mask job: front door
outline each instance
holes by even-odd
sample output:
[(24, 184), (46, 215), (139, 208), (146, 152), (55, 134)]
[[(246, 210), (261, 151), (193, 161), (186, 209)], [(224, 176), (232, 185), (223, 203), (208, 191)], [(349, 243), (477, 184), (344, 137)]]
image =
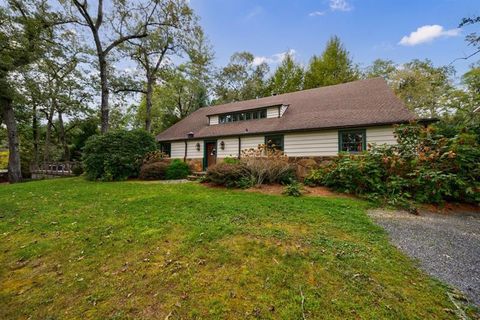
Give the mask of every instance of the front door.
[(216, 142), (207, 142), (206, 145), (206, 168), (208, 168), (216, 163)]

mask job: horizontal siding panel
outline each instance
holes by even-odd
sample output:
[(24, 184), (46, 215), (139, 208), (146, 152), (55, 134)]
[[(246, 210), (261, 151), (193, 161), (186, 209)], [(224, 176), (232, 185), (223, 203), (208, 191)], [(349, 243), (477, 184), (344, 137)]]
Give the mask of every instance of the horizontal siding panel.
[[(188, 159), (192, 159), (203, 158), (203, 140), (192, 140), (187, 142), (187, 157)], [(198, 151), (197, 152), (196, 145), (198, 142), (200, 145), (200, 150)]]
[(270, 107), (268, 108), (267, 109), (267, 118), (278, 118), (279, 114), (279, 108), (277, 107)]
[[(217, 140), (217, 158), (234, 157), (238, 157), (238, 138), (227, 138), (223, 139), (221, 138)], [(221, 151), (220, 144), (223, 141), (225, 144), (225, 149)]]
[(385, 127), (381, 127), (367, 128), (367, 132), (366, 135), (367, 139), (367, 143), (374, 144), (372, 143), (379, 144), (389, 144), (389, 145), (397, 143), (396, 139), (394, 135), (394, 128), (391, 126), (383, 126)]
[(296, 134), (286, 134), (284, 137), (284, 151), (286, 155), (294, 157), (299, 156), (333, 156), (338, 154), (338, 131), (320, 131), (318, 132)]
[(255, 149), (257, 148), (259, 144), (264, 144), (265, 140), (264, 136), (250, 136), (246, 137), (242, 137), (241, 144), (241, 149), (243, 150), (247, 149), (251, 149), (251, 148)]
[(215, 125), (219, 123), (219, 117), (217, 116), (210, 116), (210, 125)]
[(171, 145), (171, 158), (181, 158), (183, 159), (185, 154), (183, 153), (185, 152), (184, 147), (184, 143), (183, 141), (181, 142), (172, 142)]

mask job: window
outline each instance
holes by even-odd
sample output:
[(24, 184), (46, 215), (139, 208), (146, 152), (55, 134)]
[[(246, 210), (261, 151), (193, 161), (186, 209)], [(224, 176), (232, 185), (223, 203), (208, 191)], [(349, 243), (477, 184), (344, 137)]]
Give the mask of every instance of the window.
[(266, 108), (262, 108), (264, 109), (257, 109), (257, 110), (241, 112), (228, 114), (224, 114), (219, 116), (219, 123), (225, 123), (255, 119), (267, 118), (267, 112)]
[(366, 130), (349, 130), (347, 131), (339, 131), (339, 152), (361, 152), (366, 150)]
[(161, 142), (160, 147), (161, 152), (162, 152), (168, 155), (168, 157), (171, 157), (171, 144), (169, 143), (162, 143)]
[(266, 145), (268, 149), (275, 150), (279, 150), (283, 151), (284, 147), (284, 136), (282, 135), (271, 135), (269, 136), (265, 136), (265, 145)]

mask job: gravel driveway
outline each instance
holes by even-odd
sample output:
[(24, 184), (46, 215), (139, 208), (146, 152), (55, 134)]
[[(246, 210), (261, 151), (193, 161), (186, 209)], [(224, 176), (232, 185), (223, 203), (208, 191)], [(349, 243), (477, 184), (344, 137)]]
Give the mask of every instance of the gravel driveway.
[(403, 211), (390, 211), (377, 209), (369, 212), (373, 219), (380, 225), (386, 229), (390, 236), (391, 240), (397, 247), (408, 255), (418, 260), (422, 269), (431, 275), (460, 290), (474, 303), (480, 306), (480, 213), (466, 212), (459, 212), (449, 215), (427, 212), (421, 212), (419, 216), (413, 215)]

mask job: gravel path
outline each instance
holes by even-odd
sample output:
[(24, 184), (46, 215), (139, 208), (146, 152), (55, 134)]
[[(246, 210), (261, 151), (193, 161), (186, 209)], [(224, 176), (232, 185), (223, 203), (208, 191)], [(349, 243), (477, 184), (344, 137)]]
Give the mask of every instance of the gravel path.
[(410, 256), (419, 260), (421, 268), (433, 276), (438, 278), (463, 292), (471, 301), (480, 306), (480, 213), (462, 212), (446, 215), (428, 212), (421, 212), (419, 216), (413, 215), (403, 211), (378, 210), (371, 210), (369, 213), (377, 223), (386, 229), (390, 236), (391, 240), (397, 247)]

